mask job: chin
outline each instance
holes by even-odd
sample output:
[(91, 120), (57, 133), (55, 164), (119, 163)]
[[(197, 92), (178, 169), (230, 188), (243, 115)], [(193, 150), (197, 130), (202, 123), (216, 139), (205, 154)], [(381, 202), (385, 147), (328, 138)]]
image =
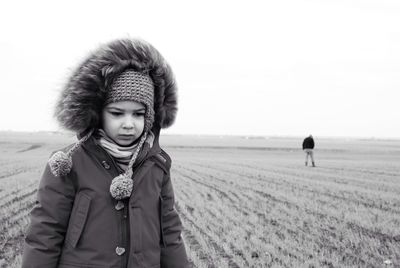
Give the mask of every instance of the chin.
[(129, 146), (133, 144), (135, 142), (133, 141), (129, 141), (123, 140), (125, 141), (120, 141), (116, 142), (119, 144), (117, 145), (124, 146)]
[(117, 143), (118, 145), (123, 146), (130, 146), (136, 142), (137, 142), (137, 139), (133, 140), (119, 140)]

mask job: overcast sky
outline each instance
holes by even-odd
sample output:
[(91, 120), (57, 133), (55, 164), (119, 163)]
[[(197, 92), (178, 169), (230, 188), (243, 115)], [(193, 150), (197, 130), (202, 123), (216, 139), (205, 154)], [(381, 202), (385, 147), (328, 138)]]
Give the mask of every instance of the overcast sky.
[(176, 123), (164, 133), (177, 134), (289, 135), (291, 135), (377, 137), (400, 137), (400, 89), (400, 1), (370, 0), (344, 0), (216, 1), (97, 1), (3, 1), (0, 5), (0, 77), (1, 81), (0, 116), (0, 130), (62, 130), (52, 117), (55, 101), (70, 71), (89, 52), (101, 44), (120, 37), (139, 37), (152, 43), (164, 56), (173, 68), (179, 87), (179, 110)]

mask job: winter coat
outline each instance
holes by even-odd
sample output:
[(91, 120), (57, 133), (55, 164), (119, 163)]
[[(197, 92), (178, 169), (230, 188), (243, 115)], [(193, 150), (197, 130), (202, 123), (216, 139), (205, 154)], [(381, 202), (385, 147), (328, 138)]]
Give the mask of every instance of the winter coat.
[(174, 206), (174, 194), (170, 176), (171, 158), (158, 146), (158, 134), (151, 150), (146, 143), (134, 167), (134, 189), (130, 198), (119, 202), (112, 198), (109, 191), (111, 180), (121, 172), (111, 156), (91, 137), (73, 155), (73, 169), (66, 177), (56, 177), (50, 172), (48, 164), (41, 179), (35, 206), (31, 213), (31, 223), (27, 232), (24, 248), (23, 268), (40, 268), (55, 267), (66, 268), (89, 267), (93, 268), (146, 267), (187, 267), (188, 263), (184, 245), (181, 235), (182, 225)]
[[(56, 106), (55, 116), (62, 127), (75, 132), (80, 140), (74, 146), (63, 149), (64, 153), (57, 154), (53, 155), (45, 169), (39, 187), (36, 203), (31, 213), (31, 222), (26, 234), (22, 264), (22, 268), (73, 267), (101, 268), (132, 267), (186, 267), (188, 262), (183, 241), (181, 235), (182, 225), (174, 206), (174, 194), (170, 176), (171, 159), (158, 145), (160, 129), (173, 125), (177, 110), (177, 88), (172, 70), (160, 53), (151, 45), (142, 40), (132, 39), (120, 39), (101, 46), (80, 63), (70, 76), (61, 93)], [(145, 144), (133, 167), (133, 191), (129, 198), (119, 202), (110, 195), (110, 182), (122, 172), (107, 152), (88, 134), (101, 127), (101, 114), (110, 86), (119, 75), (128, 69), (149, 75), (154, 85), (154, 120), (151, 131), (155, 134), (154, 144), (151, 148)], [(56, 173), (53, 165), (62, 158), (65, 164)]]
[(303, 150), (306, 149), (314, 149), (314, 144), (315, 146), (313, 138), (309, 136), (310, 137), (305, 138), (302, 145)]

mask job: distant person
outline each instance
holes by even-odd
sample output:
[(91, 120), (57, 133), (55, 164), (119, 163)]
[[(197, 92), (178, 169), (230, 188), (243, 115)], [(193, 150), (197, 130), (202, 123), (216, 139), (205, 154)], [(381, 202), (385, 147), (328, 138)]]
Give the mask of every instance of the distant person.
[(170, 174), (171, 160), (168, 154), (159, 147), (160, 130), (173, 124), (177, 109), (177, 89), (172, 70), (159, 52), (147, 42), (134, 39), (121, 39), (104, 45), (89, 55), (71, 75), (57, 103), (56, 116), (62, 126), (77, 133), (79, 141), (57, 152), (50, 157), (41, 179), (35, 205), (30, 215), (30, 223), (24, 243), (22, 268), (80, 267), (189, 267), (184, 241), (181, 236), (182, 226), (180, 218), (174, 206), (174, 193)]
[(313, 150), (315, 145), (314, 140), (312, 135), (309, 135), (309, 136), (305, 138), (303, 142), (302, 147), (306, 155), (305, 158), (305, 166), (309, 165), (308, 164), (308, 157), (310, 157), (312, 162), (312, 166), (315, 167), (315, 163), (314, 159)]

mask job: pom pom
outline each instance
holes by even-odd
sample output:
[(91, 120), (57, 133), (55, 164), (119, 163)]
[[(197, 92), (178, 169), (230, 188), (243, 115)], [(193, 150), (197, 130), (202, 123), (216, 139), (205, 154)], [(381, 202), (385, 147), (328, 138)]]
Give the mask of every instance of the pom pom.
[(133, 189), (133, 180), (126, 174), (121, 174), (113, 179), (110, 186), (110, 192), (113, 198), (117, 200), (121, 200), (130, 197)]
[(52, 174), (57, 177), (67, 175), (70, 171), (72, 167), (72, 160), (71, 156), (70, 156), (65, 153), (61, 151), (57, 151), (48, 161)]

